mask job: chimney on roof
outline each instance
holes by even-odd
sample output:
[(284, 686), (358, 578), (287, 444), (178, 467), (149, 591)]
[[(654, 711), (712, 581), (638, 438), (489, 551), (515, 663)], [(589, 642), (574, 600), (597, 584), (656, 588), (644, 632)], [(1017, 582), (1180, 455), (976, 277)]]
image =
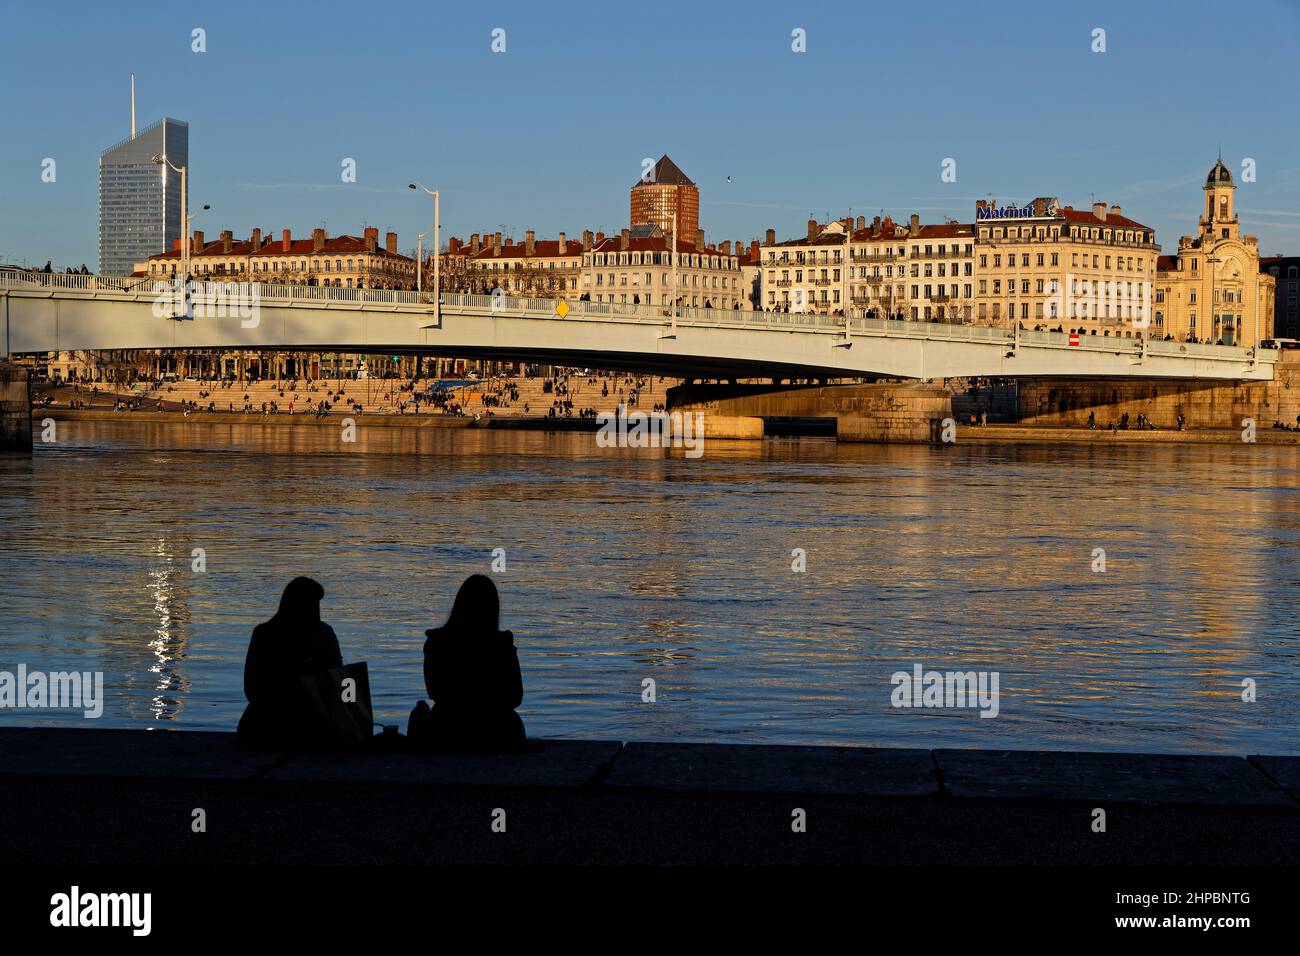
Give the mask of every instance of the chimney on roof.
[(313, 252), (320, 252), (324, 247), (326, 239), (326, 233), (324, 228), (314, 228), (312, 234), (312, 238)]
[(595, 237), (595, 241), (597, 245), (601, 244), (605, 238), (605, 234), (601, 231), (597, 231)]
[(364, 242), (365, 248), (367, 252), (374, 253), (377, 251), (378, 231), (377, 227), (367, 227), (363, 230)]
[(620, 250), (626, 251), (630, 246), (630, 229), (625, 228), (621, 230), (620, 239)]
[(807, 222), (807, 238), (812, 239), (818, 235), (819, 229), (818, 225), (815, 219), (809, 219)]
[(233, 244), (233, 231), (229, 230), (225, 230), (220, 235), (220, 239), (223, 253), (228, 254), (231, 252)]
[(758, 263), (761, 259), (761, 255), (758, 240), (753, 240), (750, 247), (749, 254), (749, 261), (752, 263)]
[(879, 232), (881, 225), (881, 218), (878, 214), (877, 216), (873, 217), (872, 224), (872, 228), (873, 232)]
[(493, 234), (493, 251), (499, 254), (502, 249), (502, 233), (498, 231)]
[(776, 241), (776, 234), (774, 228), (767, 228), (765, 235), (765, 245), (775, 245)]
[(720, 245), (720, 251), (723, 256), (731, 256), (731, 240), (724, 240)]
[(1111, 216), (1119, 217), (1121, 214), (1121, 207), (1117, 204), (1112, 204), (1110, 211)]
[(1093, 215), (1099, 220), (1105, 222), (1107, 217), (1107, 208), (1105, 202), (1094, 202), (1092, 205)]
[(398, 250), (398, 234), (394, 231), (388, 231), (385, 236), (386, 251), (391, 254), (397, 254)]
[(694, 245), (697, 252), (703, 252), (706, 248), (704, 231), (701, 229), (696, 232)]
[(204, 245), (204, 235), (203, 231), (193, 230), (191, 240), (191, 253), (193, 254), (195, 251), (202, 252)]
[(525, 255), (530, 257), (534, 255), (535, 251), (535, 231), (531, 229), (525, 231)]
[(908, 231), (909, 236), (914, 237), (919, 235), (920, 229), (920, 225), (919, 214), (914, 213), (910, 217)]
[(259, 250), (261, 246), (261, 241), (262, 233), (260, 228), (253, 228), (250, 244), (252, 253)]
[(567, 246), (566, 233), (562, 231), (558, 233), (557, 240), (557, 248), (559, 256), (565, 256), (567, 253)]
[(478, 233), (472, 233), (470, 239), (469, 251), (472, 255), (477, 253), (480, 249), (480, 237)]
[(866, 223), (865, 216), (858, 215), (856, 222), (856, 229), (860, 230), (865, 228)]
[(282, 237), (281, 244), (282, 252), (289, 252), (291, 245), (291, 230), (286, 228), (282, 230)]
[(448, 254), (454, 256), (461, 252), (462, 244), (462, 240), (454, 236), (449, 238), (448, 243)]
[(584, 252), (590, 251), (593, 241), (593, 233), (589, 230), (584, 230), (582, 234), (582, 246)]

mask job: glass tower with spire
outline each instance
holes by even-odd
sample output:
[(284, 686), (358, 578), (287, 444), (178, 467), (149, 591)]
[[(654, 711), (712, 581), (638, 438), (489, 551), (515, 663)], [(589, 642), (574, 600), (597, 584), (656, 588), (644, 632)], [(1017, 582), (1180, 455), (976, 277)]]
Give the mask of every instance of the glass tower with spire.
[(152, 156), (164, 153), (174, 166), (188, 166), (188, 123), (165, 117), (104, 151), (99, 160), (99, 275), (130, 276), (135, 265), (153, 254), (168, 251), (182, 232), (180, 176), (163, 165), (154, 164)]

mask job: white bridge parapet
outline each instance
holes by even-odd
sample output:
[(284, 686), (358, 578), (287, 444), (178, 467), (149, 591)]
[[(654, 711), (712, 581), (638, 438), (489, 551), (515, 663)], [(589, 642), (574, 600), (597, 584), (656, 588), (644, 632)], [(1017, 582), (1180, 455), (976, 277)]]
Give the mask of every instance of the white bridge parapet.
[(568, 301), (565, 316), (556, 312), (561, 300), (444, 293), (438, 317), (429, 293), (322, 286), (255, 284), (252, 309), (232, 283), (194, 282), (187, 301), (167, 278), (127, 279), (0, 270), (0, 354), (103, 349), (223, 349), (434, 353), (649, 371), (686, 376), (791, 376), (933, 378), (975, 376), (1018, 377), (1117, 377), (1271, 381), (1280, 352), (1269, 350), (1114, 336), (1071, 336), (1065, 333), (880, 319), (854, 314), (849, 320), (821, 314), (678, 308), (674, 317), (668, 307)]

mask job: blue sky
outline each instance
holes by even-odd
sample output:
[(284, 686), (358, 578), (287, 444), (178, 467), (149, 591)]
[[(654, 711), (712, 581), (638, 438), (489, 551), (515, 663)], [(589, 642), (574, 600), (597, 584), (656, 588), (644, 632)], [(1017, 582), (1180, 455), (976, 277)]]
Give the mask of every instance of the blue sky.
[[(1166, 252), (1196, 223), (1204, 177), (1220, 148), (1239, 181), (1238, 205), (1246, 231), (1260, 235), (1263, 252), (1300, 254), (1300, 138), (1294, 108), (1300, 48), (1300, 0), (1133, 2), (826, 3), (817, 5), (605, 2), (311, 4), (307, 28), (302, 5), (231, 2), (215, 5), (173, 3), (19, 4), (4, 0), (0, 66), (6, 105), (0, 136), (0, 260), (96, 264), (97, 154), (129, 133), (129, 73), (136, 71), (139, 126), (166, 114), (190, 122), (191, 203), (214, 207), (194, 224), (212, 236), (226, 227), (245, 237), (252, 227), (356, 233), (366, 224), (399, 231), (403, 250), (432, 225), (432, 202), (405, 187), (415, 177), (441, 189), (444, 237), (485, 230), (550, 235), (626, 226), (628, 188), (640, 175), (642, 158), (668, 153), (701, 188), (701, 220), (711, 240), (752, 239), (771, 226), (784, 238), (802, 232), (807, 216), (920, 212), (923, 220), (972, 219), (975, 199), (992, 193), (1002, 203), (1051, 194), (1077, 206), (1104, 199), (1152, 227)], [(356, 159), (357, 183), (340, 182), (342, 159)], [(57, 182), (41, 183), (41, 162), (56, 158)], [(191, 52), (191, 30), (206, 30), (207, 53)], [(791, 30), (806, 30), (807, 53), (791, 52)], [(956, 159), (957, 182), (940, 182), (943, 159)], [(1240, 183), (1241, 162), (1256, 160), (1257, 182)], [(1093, 29), (1106, 30), (1106, 53), (1091, 51)], [(493, 29), (505, 29), (506, 52), (491, 52)]]

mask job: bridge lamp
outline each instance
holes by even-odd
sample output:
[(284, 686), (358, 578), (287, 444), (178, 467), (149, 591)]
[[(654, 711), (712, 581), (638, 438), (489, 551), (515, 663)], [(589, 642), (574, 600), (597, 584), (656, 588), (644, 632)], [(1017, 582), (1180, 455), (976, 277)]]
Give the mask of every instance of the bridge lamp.
[(182, 236), (182, 266), (184, 274), (188, 279), (190, 256), (190, 242), (189, 219), (187, 201), (187, 167), (173, 165), (164, 153), (157, 153), (150, 158), (152, 162), (164, 167), (164, 172), (169, 168), (179, 173), (181, 180)]
[(422, 245), (423, 239), (429, 236), (429, 232), (417, 233), (417, 293), (422, 293), (422, 274), (423, 268)]
[[(435, 250), (434, 255), (434, 272), (433, 276), (435, 312), (434, 325), (440, 327), (440, 302), (441, 296), (439, 279), (440, 255), (440, 199), (438, 190), (433, 190), (418, 181), (408, 183), (408, 187), (412, 190), (420, 189), (433, 198), (434, 202), (434, 222), (433, 237)], [(417, 265), (417, 277), (420, 271), (419, 263)]]

